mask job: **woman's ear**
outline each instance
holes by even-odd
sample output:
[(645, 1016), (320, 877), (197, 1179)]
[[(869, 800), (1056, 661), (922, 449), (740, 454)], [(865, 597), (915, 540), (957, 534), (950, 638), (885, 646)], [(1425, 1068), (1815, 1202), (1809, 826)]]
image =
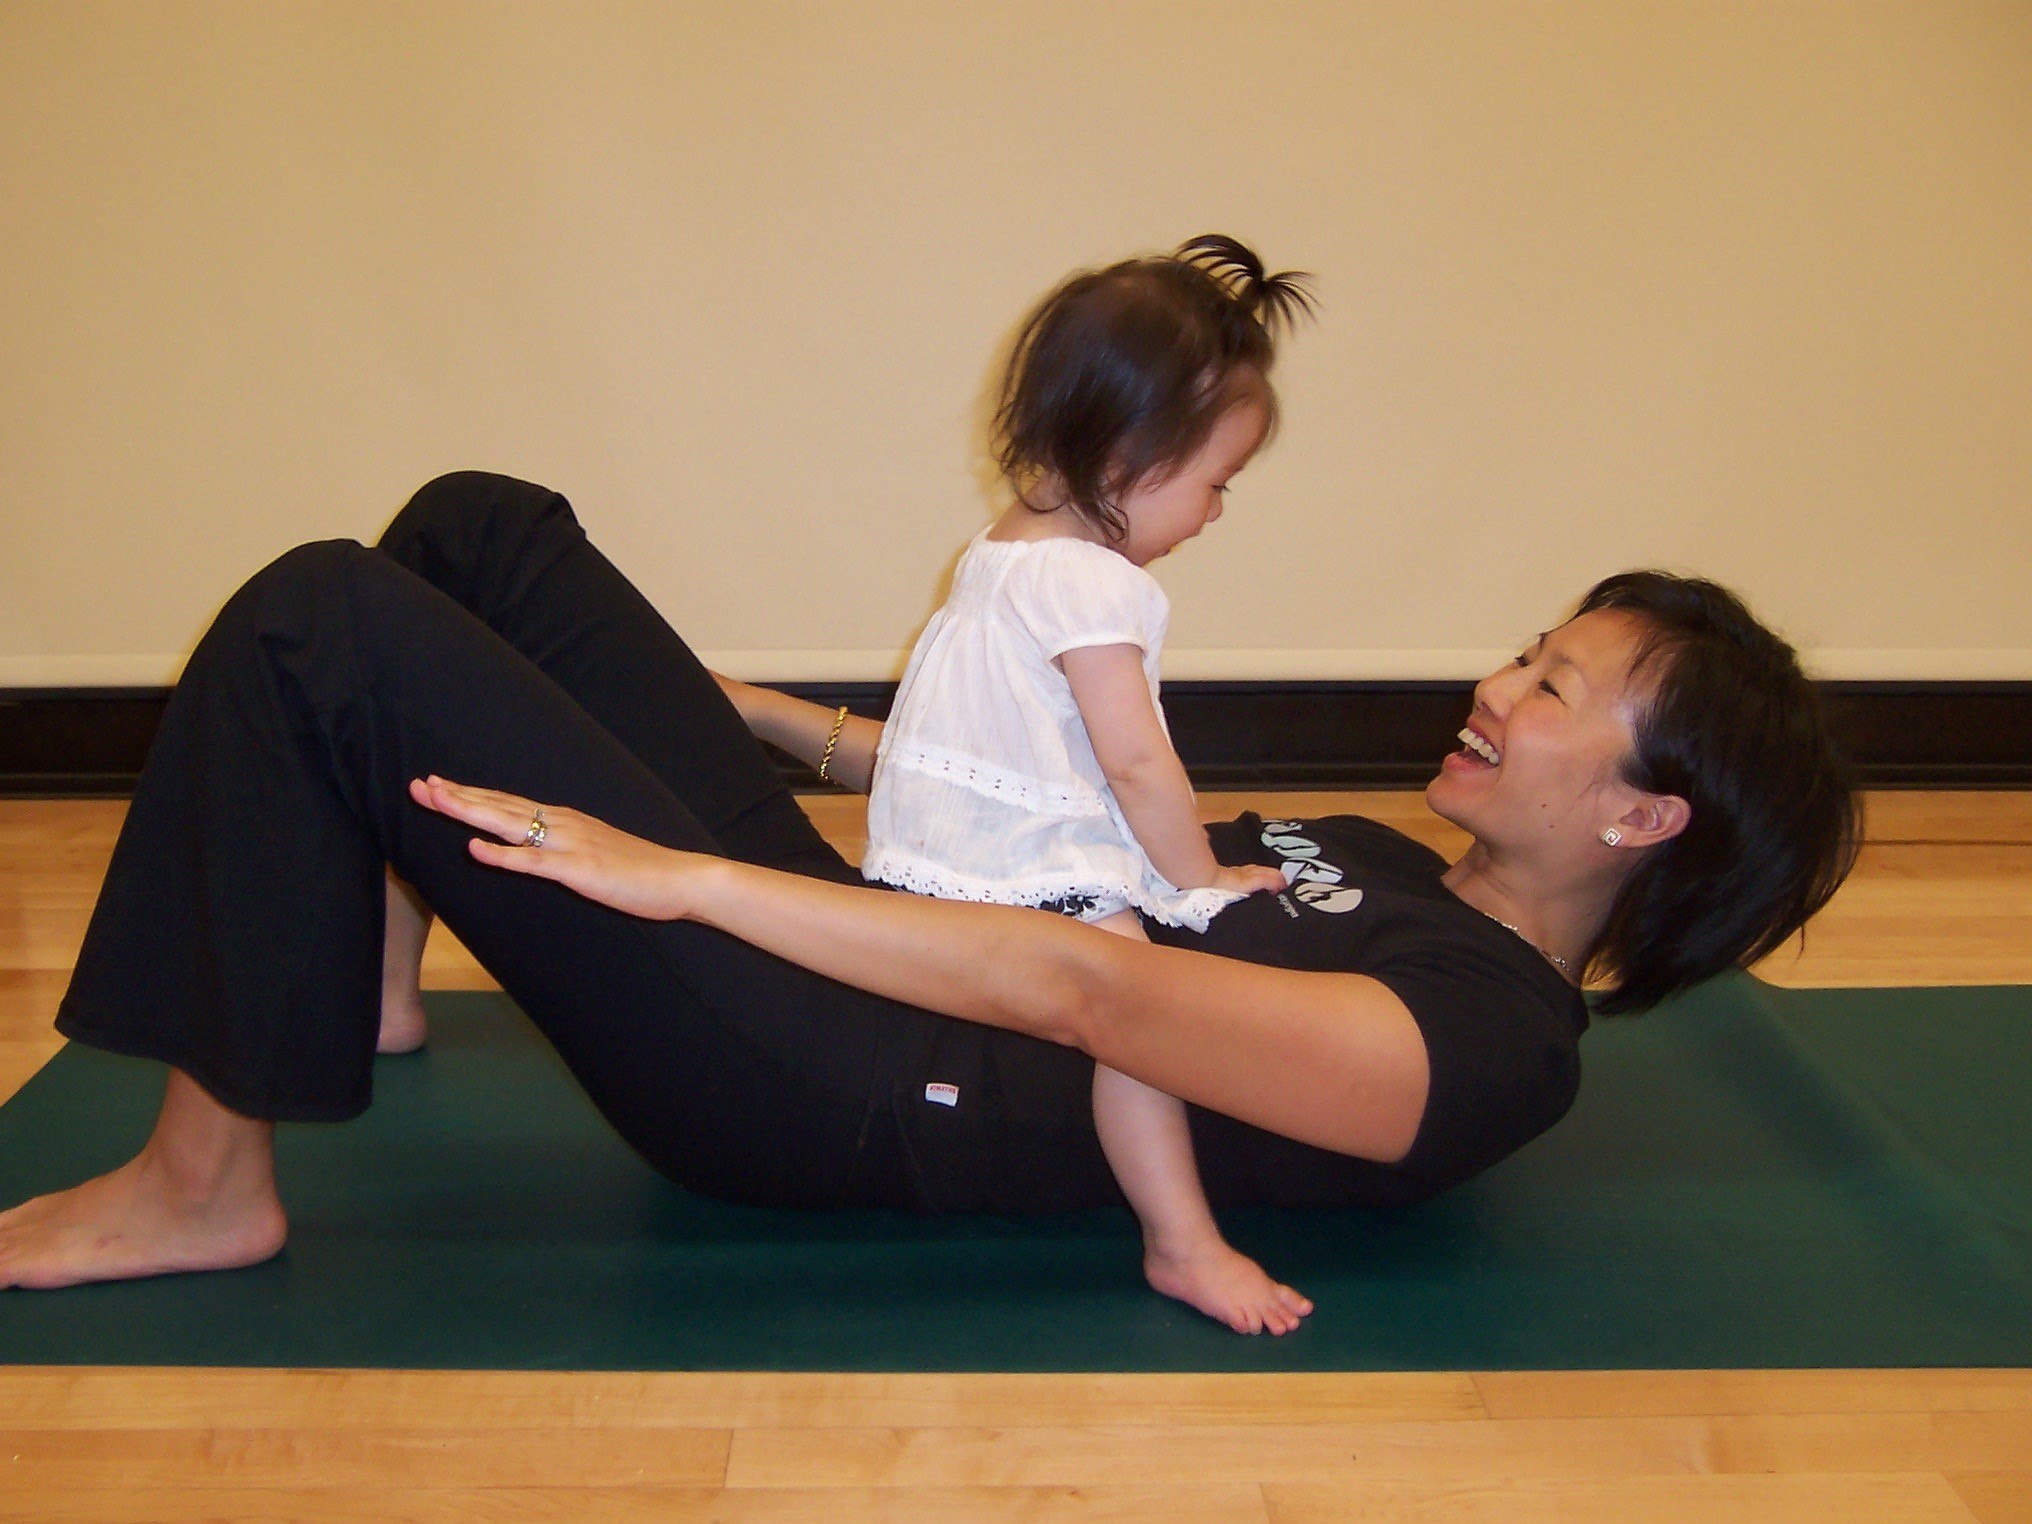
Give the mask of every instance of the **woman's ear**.
[(1617, 840), (1608, 841), (1608, 833), (1604, 833), (1604, 843), (1611, 845), (1650, 846), (1673, 838), (1685, 830), (1691, 819), (1691, 808), (1679, 795), (1639, 795), (1637, 802), (1611, 827)]

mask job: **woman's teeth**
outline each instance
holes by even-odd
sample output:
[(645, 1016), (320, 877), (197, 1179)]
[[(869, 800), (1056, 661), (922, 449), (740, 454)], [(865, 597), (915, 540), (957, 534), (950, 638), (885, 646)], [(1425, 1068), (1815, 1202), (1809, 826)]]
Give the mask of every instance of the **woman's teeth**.
[(1464, 744), (1465, 748), (1493, 765), (1500, 764), (1501, 754), (1486, 740), (1470, 729), (1464, 727), (1459, 733), (1459, 738)]

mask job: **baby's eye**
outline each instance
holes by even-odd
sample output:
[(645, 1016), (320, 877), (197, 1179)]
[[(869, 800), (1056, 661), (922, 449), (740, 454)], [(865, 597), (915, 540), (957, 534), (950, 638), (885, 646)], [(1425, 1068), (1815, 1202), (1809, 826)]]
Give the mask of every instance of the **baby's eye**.
[(1556, 698), (1560, 697), (1558, 692), (1548, 680), (1541, 680), (1538, 686), (1542, 691)]

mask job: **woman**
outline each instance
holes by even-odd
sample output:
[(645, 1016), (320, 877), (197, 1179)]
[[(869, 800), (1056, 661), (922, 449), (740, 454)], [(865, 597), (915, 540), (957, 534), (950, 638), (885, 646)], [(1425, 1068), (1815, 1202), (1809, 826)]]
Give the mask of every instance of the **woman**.
[(154, 1135), (122, 1169), (0, 1214), (0, 1284), (35, 1286), (254, 1263), (278, 1251), (286, 1233), (272, 1172), (272, 1122), (354, 1116), (368, 1104), (385, 951), (412, 957), (421, 921), (384, 890), (384, 865), (416, 888), (554, 1043), (605, 1117), (654, 1165), (690, 1189), (758, 1203), (1037, 1211), (1120, 1201), (1094, 1137), (1086, 1096), (1096, 1060), (1187, 1100), (1207, 1191), (1215, 1205), (1371, 1206), (1416, 1201), (1490, 1166), (1561, 1118), (1577, 1086), (1583, 973), (1607, 981), (1599, 1010), (1634, 1010), (1780, 944), (1829, 898), (1853, 859), (1857, 811), (1793, 653), (1713, 585), (1640, 572), (1601, 583), (1574, 616), (1477, 687), (1463, 742), (1427, 791), (1432, 807), (1475, 837), (1454, 865), (1371, 821), (1239, 821), (1212, 829), (1222, 861), (1281, 865), (1292, 887), (1232, 906), (1203, 937), (1153, 927), (1149, 946), (1050, 915), (873, 890), (817, 836), (747, 727), (863, 782), (879, 728), (736, 683), (723, 689), (585, 537), (561, 496), (506, 478), (467, 474), (427, 485), (372, 552), (348, 541), (299, 547), (251, 580), (227, 605), (191, 659), (150, 754), (57, 1022), (68, 1037), (172, 1066)]

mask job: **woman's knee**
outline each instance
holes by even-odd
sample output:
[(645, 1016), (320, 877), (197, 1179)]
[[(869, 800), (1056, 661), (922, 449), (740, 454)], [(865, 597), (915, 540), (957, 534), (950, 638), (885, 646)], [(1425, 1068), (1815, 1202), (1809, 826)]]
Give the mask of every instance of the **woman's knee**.
[(320, 695), (319, 703), (340, 702), (392, 664), (431, 659), (432, 644), (445, 636), (447, 613), (456, 631), (467, 623), (446, 600), (390, 558), (352, 540), (330, 540), (295, 546), (247, 580), (225, 605), (191, 659), (194, 665), (292, 673), (295, 685)]
[(521, 538), (548, 516), (571, 511), (561, 495), (540, 485), (504, 475), (478, 471), (462, 471), (439, 476), (421, 487), (392, 521), (376, 548), (437, 585), (461, 581), (485, 555), (490, 544)]
[(372, 554), (355, 540), (335, 539), (302, 543), (285, 552), (246, 580), (227, 606), (245, 602), (260, 605), (279, 601), (300, 602), (307, 595), (322, 595), (340, 588), (355, 566)]
[(349, 584), (363, 562), (375, 562), (395, 576), (401, 573), (356, 542), (344, 539), (304, 543), (282, 554), (242, 583), (221, 608), (185, 668), (185, 678), (220, 665), (235, 668), (246, 661), (262, 667), (292, 652), (326, 643), (331, 638), (351, 636), (343, 627), (350, 620)]

